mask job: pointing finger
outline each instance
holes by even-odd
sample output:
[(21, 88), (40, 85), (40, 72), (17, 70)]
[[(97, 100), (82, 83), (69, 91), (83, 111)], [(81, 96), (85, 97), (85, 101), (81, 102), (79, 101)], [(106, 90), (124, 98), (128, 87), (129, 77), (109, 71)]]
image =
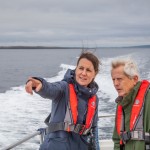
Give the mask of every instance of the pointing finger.
[(41, 82), (36, 88), (35, 91), (38, 92), (41, 90), (42, 86)]

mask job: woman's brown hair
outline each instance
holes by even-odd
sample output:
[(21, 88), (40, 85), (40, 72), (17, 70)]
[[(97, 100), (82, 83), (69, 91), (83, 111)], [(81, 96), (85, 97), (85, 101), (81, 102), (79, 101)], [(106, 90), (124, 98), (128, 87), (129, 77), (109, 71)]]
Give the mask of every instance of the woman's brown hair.
[(78, 59), (77, 64), (78, 66), (79, 62), (82, 58), (86, 58), (87, 60), (91, 61), (94, 67), (94, 69), (96, 73), (96, 75), (99, 71), (99, 66), (101, 63), (97, 57), (91, 52), (82, 52), (79, 58)]

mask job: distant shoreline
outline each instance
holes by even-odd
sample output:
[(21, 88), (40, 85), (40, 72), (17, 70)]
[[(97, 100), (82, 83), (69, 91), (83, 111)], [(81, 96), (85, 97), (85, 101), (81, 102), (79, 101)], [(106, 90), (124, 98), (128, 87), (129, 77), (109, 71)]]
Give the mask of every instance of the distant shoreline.
[(125, 46), (121, 47), (123, 46), (117, 47), (66, 47), (52, 46), (0, 46), (0, 49), (91, 49), (106, 48), (150, 48), (150, 45), (140, 45), (138, 46)]
[(81, 47), (59, 47), (55, 46), (57, 47), (53, 46), (55, 47), (51, 46), (0, 46), (0, 49), (81, 49)]

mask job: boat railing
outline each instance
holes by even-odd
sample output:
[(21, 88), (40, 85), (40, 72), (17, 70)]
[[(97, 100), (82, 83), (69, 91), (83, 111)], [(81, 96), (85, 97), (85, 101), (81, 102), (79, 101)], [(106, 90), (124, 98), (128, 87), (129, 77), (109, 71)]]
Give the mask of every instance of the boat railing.
[[(44, 139), (45, 128), (41, 128), (39, 129), (33, 133), (16, 142), (11, 144), (11, 145), (8, 146), (2, 149), (3, 150), (8, 150), (12, 149), (25, 142), (38, 135), (40, 136), (40, 144), (42, 144)], [(103, 115), (97, 117), (99, 118), (106, 118), (113, 117), (116, 115), (112, 114), (110, 115)]]
[(108, 115), (101, 115), (97, 117), (99, 118), (106, 118), (115, 117), (115, 114), (110, 114)]

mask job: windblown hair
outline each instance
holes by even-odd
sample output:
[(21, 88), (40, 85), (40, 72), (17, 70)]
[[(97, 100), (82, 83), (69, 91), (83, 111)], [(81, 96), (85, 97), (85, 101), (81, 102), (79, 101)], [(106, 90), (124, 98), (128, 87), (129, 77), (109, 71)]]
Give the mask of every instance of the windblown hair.
[(78, 65), (80, 60), (83, 58), (85, 58), (92, 62), (92, 63), (94, 67), (95, 72), (98, 73), (99, 71), (99, 66), (101, 63), (98, 58), (99, 57), (97, 57), (91, 52), (89, 52), (85, 51), (87, 52), (82, 52), (78, 59), (77, 64)]
[(116, 59), (118, 60), (113, 60), (111, 64), (112, 70), (118, 67), (123, 66), (124, 66), (124, 74), (130, 78), (132, 79), (134, 76), (138, 76), (139, 81), (140, 79), (138, 68), (135, 62), (131, 59)]

